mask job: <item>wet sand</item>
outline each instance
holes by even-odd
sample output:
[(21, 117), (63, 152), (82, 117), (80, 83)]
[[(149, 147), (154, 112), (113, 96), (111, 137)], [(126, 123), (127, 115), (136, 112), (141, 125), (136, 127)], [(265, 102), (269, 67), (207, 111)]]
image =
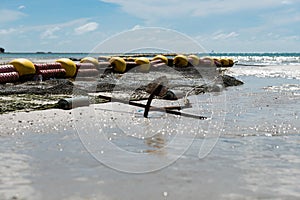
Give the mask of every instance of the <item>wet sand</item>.
[[(300, 126), (299, 122), (300, 100), (299, 90), (290, 90), (293, 85), (300, 85), (296, 80), (287, 80), (272, 78), (241, 77), (246, 85), (226, 89), (226, 100), (214, 105), (225, 114), (224, 122), (222, 115), (215, 117), (224, 125), (220, 130), (220, 135), (205, 135), (201, 134), (193, 138), (193, 143), (183, 155), (175, 162), (159, 170), (147, 173), (137, 174), (120, 172), (104, 165), (91, 154), (83, 144), (81, 136), (76, 130), (76, 122), (95, 116), (95, 113), (87, 112), (95, 108), (78, 108), (71, 111), (57, 110), (36, 111), (28, 113), (19, 112), (0, 115), (1, 124), (0, 151), (0, 199), (146, 199), (296, 199), (300, 198), (299, 185), (300, 171), (299, 136)], [(149, 150), (149, 144), (142, 143), (129, 137), (119, 136), (117, 132), (111, 139), (113, 143), (124, 147)], [(152, 161), (152, 158), (163, 161), (176, 154), (171, 150), (164, 153), (145, 153), (144, 161)], [(201, 160), (198, 156), (200, 147), (206, 142), (212, 143), (217, 142), (210, 153)], [(186, 124), (187, 131), (186, 137), (181, 137), (182, 143), (177, 144), (177, 148), (185, 148), (181, 144), (192, 135), (190, 131), (192, 124)], [(111, 117), (118, 116), (120, 121), (128, 115), (119, 113)], [(292, 86), (278, 91), (278, 87), (289, 84)], [(102, 153), (113, 158), (107, 151)], [(96, 111), (103, 114), (101, 110)]]
[[(196, 139), (190, 149), (178, 160), (173, 164), (161, 170), (150, 173), (137, 175), (120, 172), (103, 165), (93, 158), (86, 150), (75, 133), (71, 132), (66, 132), (59, 134), (31, 135), (6, 139), (1, 138), (1, 179), (2, 185), (0, 191), (0, 199), (139, 199), (145, 198), (150, 199), (286, 199), (298, 199), (300, 195), (298, 185), (300, 159), (298, 154), (300, 138), (298, 135), (292, 136), (266, 137), (225, 138), (221, 137), (212, 152), (204, 159), (199, 159), (197, 155), (202, 139)], [(160, 158), (165, 159), (161, 154)]]
[(26, 133), (38, 133), (43, 134), (57, 132), (61, 132), (65, 130), (72, 129), (74, 126), (74, 119), (71, 111), (62, 110), (58, 109), (52, 109), (50, 110), (39, 111), (23, 112), (14, 112), (0, 115), (1, 127), (5, 127), (1, 129), (1, 136), (14, 135), (23, 135)]

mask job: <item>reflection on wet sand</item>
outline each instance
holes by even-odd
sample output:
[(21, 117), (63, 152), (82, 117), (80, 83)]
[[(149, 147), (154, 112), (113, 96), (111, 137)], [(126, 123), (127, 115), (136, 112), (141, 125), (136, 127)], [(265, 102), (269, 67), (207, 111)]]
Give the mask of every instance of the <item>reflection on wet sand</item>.
[(32, 186), (32, 181), (25, 176), (32, 174), (29, 164), (30, 157), (26, 155), (13, 153), (13, 152), (4, 152), (0, 154), (0, 199), (38, 199), (37, 194), (34, 190)]
[(166, 139), (164, 135), (160, 133), (159, 133), (151, 137), (145, 139), (145, 144), (151, 148), (152, 149), (148, 149), (144, 151), (147, 153), (154, 153), (162, 155), (166, 154), (166, 150), (165, 152), (164, 148), (167, 142), (166, 143)]

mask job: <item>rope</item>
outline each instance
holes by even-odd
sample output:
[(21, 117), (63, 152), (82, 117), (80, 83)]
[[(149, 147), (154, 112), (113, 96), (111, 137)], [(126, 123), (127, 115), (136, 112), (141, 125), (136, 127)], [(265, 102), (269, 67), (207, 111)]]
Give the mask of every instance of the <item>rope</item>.
[(183, 99), (185, 105), (189, 105), (190, 103), (189, 99), (188, 98), (192, 93), (193, 91), (195, 95), (203, 94), (205, 93), (205, 89), (207, 89), (209, 84), (215, 84), (221, 76), (219, 76), (221, 75), (217, 76), (211, 81), (203, 85), (197, 86), (193, 86), (191, 90), (187, 91), (184, 98)]

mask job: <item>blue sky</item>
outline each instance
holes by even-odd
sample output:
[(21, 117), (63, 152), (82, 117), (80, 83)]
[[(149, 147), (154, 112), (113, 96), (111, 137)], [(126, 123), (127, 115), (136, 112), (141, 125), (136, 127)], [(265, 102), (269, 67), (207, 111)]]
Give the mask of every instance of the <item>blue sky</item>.
[(189, 0), (185, 1), (179, 0), (150, 0), (146, 1), (134, 0), (74, 0), (70, 1), (54, 0), (1, 0), (0, 7), (0, 47), (4, 47), (9, 52), (32, 52), (41, 51), (64, 52), (89, 52), (98, 44), (110, 37), (124, 31), (145, 27), (160, 27), (174, 30), (187, 35), (201, 44), (207, 51), (224, 52), (300, 52), (300, 0), (253, 0), (249, 1), (233, 0)]

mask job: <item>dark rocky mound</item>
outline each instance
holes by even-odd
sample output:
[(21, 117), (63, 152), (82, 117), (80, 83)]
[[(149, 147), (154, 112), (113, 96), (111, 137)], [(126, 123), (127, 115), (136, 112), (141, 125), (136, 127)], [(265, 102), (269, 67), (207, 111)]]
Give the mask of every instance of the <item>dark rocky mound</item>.
[(225, 87), (238, 86), (245, 84), (243, 82), (239, 80), (234, 77), (226, 75), (222, 75), (221, 78), (222, 76), (223, 83)]

